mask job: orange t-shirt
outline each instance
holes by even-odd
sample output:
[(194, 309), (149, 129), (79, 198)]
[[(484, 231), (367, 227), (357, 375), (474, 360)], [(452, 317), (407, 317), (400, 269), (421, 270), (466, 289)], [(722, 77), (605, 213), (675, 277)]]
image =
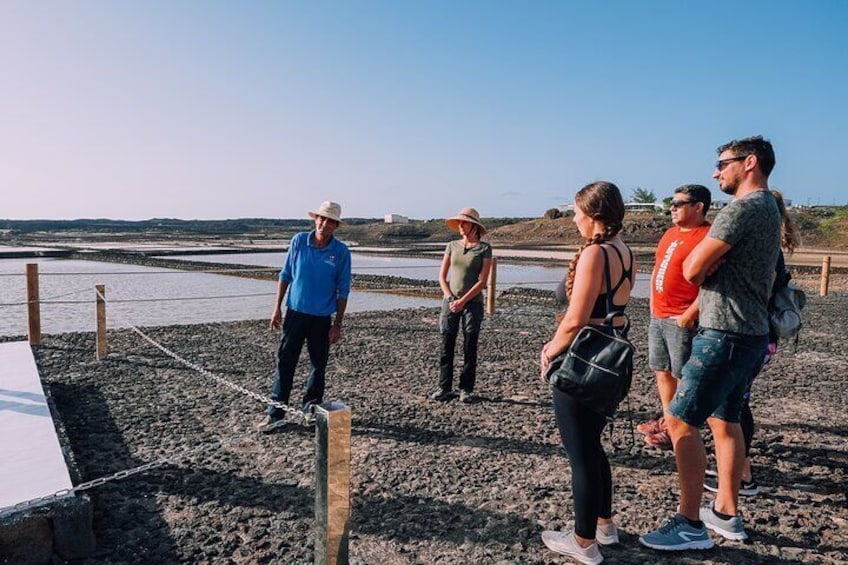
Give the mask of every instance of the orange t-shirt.
[(665, 318), (682, 314), (696, 299), (699, 291), (699, 287), (688, 282), (684, 277), (682, 271), (682, 265), (684, 261), (694, 248), (708, 233), (710, 226), (708, 222), (702, 226), (685, 231), (675, 226), (666, 231), (659, 243), (656, 251), (655, 264), (651, 279), (651, 305), (652, 315), (657, 318)]

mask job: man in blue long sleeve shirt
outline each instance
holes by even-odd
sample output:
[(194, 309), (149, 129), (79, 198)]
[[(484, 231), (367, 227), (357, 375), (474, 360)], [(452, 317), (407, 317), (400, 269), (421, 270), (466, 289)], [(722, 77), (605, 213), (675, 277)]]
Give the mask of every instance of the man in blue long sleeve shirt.
[[(312, 405), (323, 402), (325, 383), (325, 373), (329, 355), (329, 345), (340, 341), (342, 322), (350, 289), (351, 271), (350, 251), (346, 245), (334, 237), (334, 232), (341, 222), (341, 206), (325, 200), (317, 210), (308, 212), (315, 222), (315, 230), (296, 234), (291, 241), (284, 266), (280, 273), (274, 307), (269, 326), (274, 331), (282, 326), (283, 331), (277, 355), (277, 360), (271, 399), (288, 405), (295, 370), (304, 342), (309, 353), (311, 368), (303, 400), (303, 409), (308, 412)], [(284, 418), (282, 410), (269, 405), (267, 419), (262, 425), (268, 426)], [(285, 319), (282, 315), (282, 302), (288, 290)]]

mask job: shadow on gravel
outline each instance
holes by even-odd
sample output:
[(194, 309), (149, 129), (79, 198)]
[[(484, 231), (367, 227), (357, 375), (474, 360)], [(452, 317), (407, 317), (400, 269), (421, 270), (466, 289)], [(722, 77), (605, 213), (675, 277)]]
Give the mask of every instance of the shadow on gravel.
[(800, 423), (762, 424), (761, 426), (763, 430), (776, 431), (780, 430), (785, 431), (792, 431), (808, 436), (822, 435), (831, 434), (845, 438), (848, 438), (848, 425), (825, 426), (811, 422), (798, 422)]
[[(93, 510), (93, 522), (97, 548), (94, 558), (105, 557), (112, 562), (178, 562), (178, 555), (174, 540), (170, 535), (168, 526), (153, 498), (157, 489), (139, 478), (111, 482), (87, 491), (91, 498)], [(53, 382), (49, 385), (54, 401), (64, 425), (83, 481), (87, 481), (146, 463), (133, 457), (124, 442), (122, 433), (116, 426), (106, 403), (98, 388), (90, 385)], [(124, 548), (128, 541), (142, 538), (145, 550), (144, 555), (128, 554)], [(125, 531), (121, 524), (138, 525), (133, 530)]]
[(515, 439), (492, 436), (474, 435), (461, 435), (451, 432), (421, 428), (412, 426), (386, 424), (365, 420), (358, 420), (353, 423), (352, 434), (356, 436), (362, 436), (375, 437), (425, 445), (447, 445), (485, 448), (499, 452), (506, 452), (522, 454), (549, 455), (555, 455), (559, 452), (557, 445), (533, 442), (526, 439)]
[(358, 497), (354, 499), (354, 528), (357, 532), (370, 534), (397, 541), (428, 540), (448, 541), (460, 545), (468, 541), (475, 542), (514, 540), (526, 542), (541, 530), (537, 523), (515, 514), (501, 513), (472, 507), (461, 503), (448, 503), (427, 497), (409, 496), (398, 496), (393, 498), (373, 497)]

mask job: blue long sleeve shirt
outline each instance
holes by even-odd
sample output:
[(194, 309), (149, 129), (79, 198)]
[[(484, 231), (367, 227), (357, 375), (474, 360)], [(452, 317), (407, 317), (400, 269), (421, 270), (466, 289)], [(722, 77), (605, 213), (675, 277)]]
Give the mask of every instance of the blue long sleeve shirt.
[(279, 275), (279, 280), (289, 282), (288, 294), (286, 304), (288, 308), (299, 312), (317, 316), (329, 316), (335, 313), (338, 299), (347, 299), (350, 291), (351, 271), (350, 251), (346, 245), (334, 237), (324, 248), (317, 248), (313, 242), (314, 231), (297, 233), (291, 241), (284, 266)]

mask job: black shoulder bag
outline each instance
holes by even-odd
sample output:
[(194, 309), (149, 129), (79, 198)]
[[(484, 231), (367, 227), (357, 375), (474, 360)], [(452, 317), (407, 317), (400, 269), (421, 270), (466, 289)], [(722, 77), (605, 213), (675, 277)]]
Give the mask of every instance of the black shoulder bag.
[[(598, 326), (586, 325), (578, 333), (566, 352), (552, 360), (546, 376), (552, 385), (576, 398), (581, 404), (608, 418), (614, 415), (620, 403), (628, 394), (632, 379), (634, 348), (626, 337), (630, 326), (630, 320), (626, 314), (614, 312), (608, 252), (601, 246), (604, 253), (608, 313), (603, 324)], [(625, 324), (622, 328), (614, 328), (613, 319), (624, 316)]]

